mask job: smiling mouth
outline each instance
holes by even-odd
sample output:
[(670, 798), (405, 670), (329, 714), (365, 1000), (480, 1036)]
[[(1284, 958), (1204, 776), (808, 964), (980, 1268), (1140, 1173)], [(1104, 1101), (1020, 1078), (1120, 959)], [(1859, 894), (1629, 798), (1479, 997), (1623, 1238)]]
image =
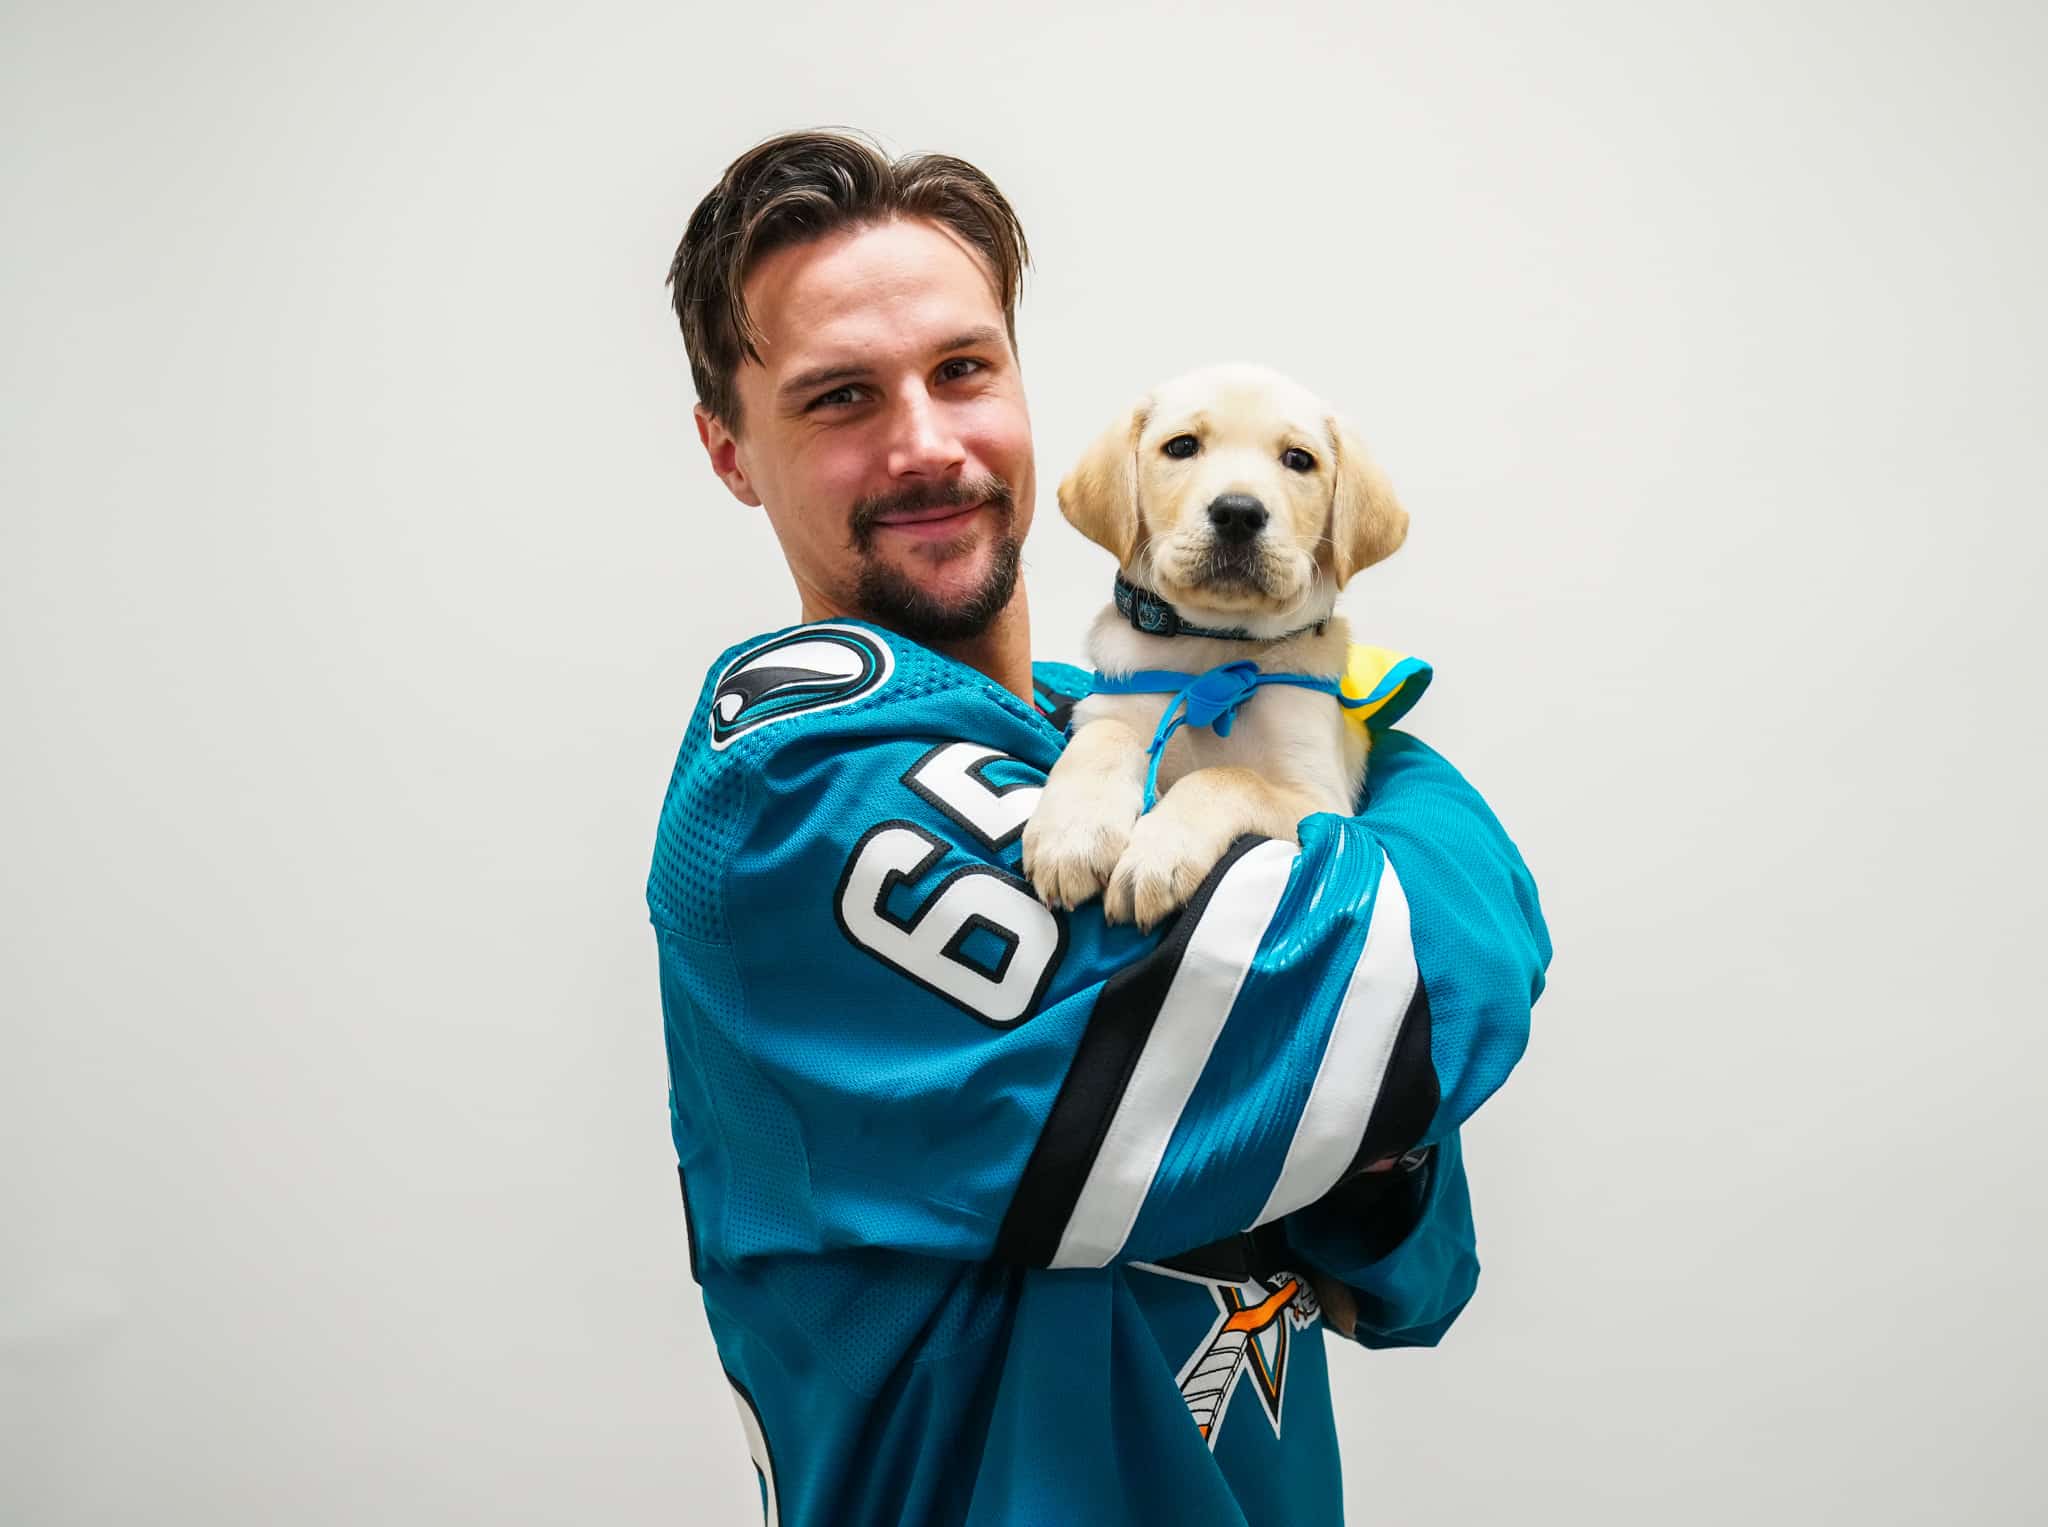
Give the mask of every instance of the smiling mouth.
[(979, 512), (990, 507), (985, 501), (970, 504), (938, 506), (898, 516), (879, 519), (874, 522), (874, 532), (886, 530), (894, 533), (898, 541), (925, 548), (942, 549), (953, 547), (957, 537), (959, 549), (964, 549), (973, 535)]
[(856, 502), (850, 514), (851, 547), (859, 552), (869, 550), (875, 537), (885, 529), (893, 532), (896, 541), (914, 546), (937, 544), (985, 530), (988, 523), (976, 513), (987, 509), (999, 530), (1010, 521), (1013, 510), (1012, 490), (1000, 476), (990, 473), (961, 480), (913, 484), (893, 493), (875, 495)]
[(965, 505), (947, 505), (879, 519), (876, 524), (895, 528), (912, 528), (947, 523), (960, 519), (985, 506), (979, 502)]

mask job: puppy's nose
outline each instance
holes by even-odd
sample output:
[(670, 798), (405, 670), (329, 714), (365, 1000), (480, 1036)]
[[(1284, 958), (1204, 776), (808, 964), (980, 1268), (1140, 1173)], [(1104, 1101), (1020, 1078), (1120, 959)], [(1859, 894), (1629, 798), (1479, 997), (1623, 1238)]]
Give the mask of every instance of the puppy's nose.
[(1231, 544), (1245, 544), (1257, 535), (1267, 521), (1267, 511), (1258, 499), (1248, 494), (1231, 493), (1219, 496), (1208, 506), (1208, 515), (1218, 539)]

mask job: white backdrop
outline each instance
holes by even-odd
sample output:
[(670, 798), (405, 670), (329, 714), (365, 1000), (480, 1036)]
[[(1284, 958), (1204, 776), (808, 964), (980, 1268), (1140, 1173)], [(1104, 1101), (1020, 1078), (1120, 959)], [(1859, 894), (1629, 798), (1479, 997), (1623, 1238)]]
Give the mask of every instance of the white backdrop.
[(1349, 1511), (1362, 1524), (2040, 1521), (2043, 1122), (2041, 683), (2047, 239), (2039, 6), (1698, 4), (1188, 6), (1107, 16), (1091, 7), (514, 4), (9, 5), (4, 19), (6, 444), (0, 455), (1, 912), (0, 1517), (24, 1523), (748, 1522), (754, 1480), (684, 1259), (644, 877), (666, 773), (706, 663), (727, 642), (797, 617), (765, 519), (731, 501), (704, 465), (662, 276), (687, 214), (732, 155), (774, 130), (845, 122), (981, 164), (1018, 205), (1037, 259), (1020, 319), (1043, 491), (1027, 561), (1040, 657), (1072, 657), (1111, 567), (1057, 516), (1050, 488), (1101, 424), (1153, 380), (1210, 359), (1264, 359), (1328, 395), (1372, 441), (1415, 517), (1409, 546), (1346, 595), (1359, 636), (1428, 655), (1438, 680), (1411, 723), (1486, 791), (1536, 871), (1558, 951), (1528, 1060), (1467, 1135), (1485, 1272), (1476, 1301), (1436, 1352), (1336, 1355)]

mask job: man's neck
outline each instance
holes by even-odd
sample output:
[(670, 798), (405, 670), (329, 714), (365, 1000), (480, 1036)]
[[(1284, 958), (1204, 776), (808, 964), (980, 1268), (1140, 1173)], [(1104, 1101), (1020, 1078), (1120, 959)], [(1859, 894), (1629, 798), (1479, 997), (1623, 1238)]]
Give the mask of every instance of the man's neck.
[(1033, 702), (1033, 694), (1028, 604), (1023, 582), (1020, 578), (1009, 604), (980, 635), (957, 643), (933, 643), (934, 649), (985, 674), (990, 680), (1012, 692), (1029, 707)]
[[(1028, 602), (1024, 582), (1019, 578), (1009, 604), (979, 635), (955, 641), (926, 641), (924, 645), (982, 673), (993, 682), (1012, 692), (1027, 706), (1033, 702)], [(815, 603), (807, 596), (802, 601), (802, 619), (807, 622), (834, 618), (840, 613)], [(855, 618), (872, 619), (856, 611), (850, 612)]]

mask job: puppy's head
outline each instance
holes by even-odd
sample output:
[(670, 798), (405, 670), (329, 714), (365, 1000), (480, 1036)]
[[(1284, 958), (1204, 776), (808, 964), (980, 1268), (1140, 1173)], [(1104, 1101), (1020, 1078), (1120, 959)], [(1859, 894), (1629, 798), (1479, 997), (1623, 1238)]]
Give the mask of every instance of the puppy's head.
[(1104, 433), (1057, 489), (1060, 508), (1077, 529), (1115, 554), (1121, 566), (1176, 605), (1241, 614), (1294, 614), (1334, 594), (1353, 574), (1396, 551), (1406, 536), (1408, 516), (1357, 438), (1311, 394), (1268, 368), (1233, 365), (1206, 368), (1162, 384)]

